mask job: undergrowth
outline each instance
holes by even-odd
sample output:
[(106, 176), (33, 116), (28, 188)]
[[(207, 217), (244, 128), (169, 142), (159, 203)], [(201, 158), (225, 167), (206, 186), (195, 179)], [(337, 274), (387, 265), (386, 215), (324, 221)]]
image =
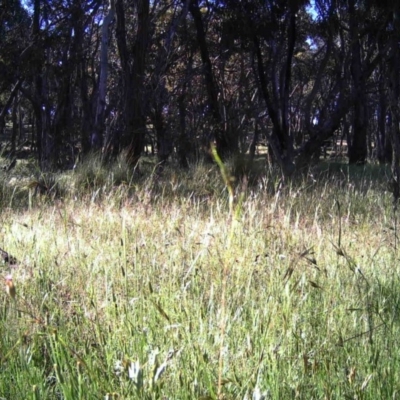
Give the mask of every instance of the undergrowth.
[(142, 164), (139, 175), (121, 164), (104, 166), (92, 160), (75, 170), (51, 177), (57, 189), (34, 193), (32, 185), (49, 176), (0, 175), (1, 246), (20, 261), (16, 264), (2, 263), (2, 275), (11, 274), (16, 290), (15, 299), (4, 291), (0, 298), (0, 397), (10, 399), (365, 399), (398, 398), (400, 389), (400, 328), (399, 313), (400, 285), (396, 220), (382, 174), (344, 168), (337, 173), (321, 169), (312, 171), (295, 181), (282, 183), (281, 177), (272, 171), (259, 171), (250, 181), (243, 175), (235, 178), (231, 169), (225, 170), (225, 181), (217, 164), (198, 164), (183, 172), (167, 167), (159, 177), (154, 164)]

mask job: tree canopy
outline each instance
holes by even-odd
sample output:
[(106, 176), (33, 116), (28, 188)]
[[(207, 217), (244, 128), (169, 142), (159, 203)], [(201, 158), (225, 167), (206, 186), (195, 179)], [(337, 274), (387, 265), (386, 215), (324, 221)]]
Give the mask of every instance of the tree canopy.
[(346, 144), (344, 153), (349, 163), (361, 165), (371, 160), (392, 164), (394, 171), (398, 170), (400, 149), (399, 114), (400, 81), (399, 54), (400, 7), (397, 2), (346, 0), (248, 0), (214, 1), (192, 0), (33, 0), (27, 3), (20, 0), (5, 0), (0, 8), (0, 141), (8, 140), (13, 154), (24, 146), (36, 157), (42, 170), (68, 168), (77, 152), (101, 151), (107, 159), (123, 153), (131, 166), (135, 167), (144, 151), (156, 154), (161, 165), (174, 157), (183, 168), (204, 154), (213, 142), (221, 158), (247, 153), (252, 157), (261, 145), (267, 150), (269, 162), (275, 163), (287, 176), (318, 161), (323, 148)]

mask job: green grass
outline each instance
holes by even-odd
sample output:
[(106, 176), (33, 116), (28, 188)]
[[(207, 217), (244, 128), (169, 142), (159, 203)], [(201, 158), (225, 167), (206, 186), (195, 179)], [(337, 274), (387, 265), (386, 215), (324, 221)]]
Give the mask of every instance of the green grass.
[[(1, 176), (0, 246), (21, 260), (21, 266), (11, 271), (17, 292), (15, 301), (0, 292), (0, 397), (11, 399), (286, 399), (389, 399), (400, 397), (400, 275), (396, 220), (393, 215), (391, 194), (386, 191), (384, 172), (345, 168), (339, 172), (311, 171), (307, 176), (280, 188), (278, 179), (269, 172), (248, 184), (235, 181), (233, 205), (229, 205), (229, 193), (216, 165), (198, 164), (185, 173), (167, 167), (162, 177), (155, 176), (153, 164), (143, 165), (140, 178), (131, 174), (120, 165), (103, 168), (96, 163), (56, 179), (59, 186), (56, 193), (32, 194), (26, 184), (9, 184), (9, 178)], [(2, 265), (2, 275), (9, 273), (9, 266)]]

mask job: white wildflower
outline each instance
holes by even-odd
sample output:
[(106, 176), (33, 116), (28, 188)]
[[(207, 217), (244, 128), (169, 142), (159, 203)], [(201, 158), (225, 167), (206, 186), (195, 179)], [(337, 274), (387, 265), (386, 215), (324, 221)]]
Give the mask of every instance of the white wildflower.
[(139, 360), (135, 362), (131, 362), (131, 363), (128, 370), (128, 375), (130, 379), (134, 382), (135, 386), (139, 389), (141, 389), (143, 385), (143, 372), (140, 366)]
[(140, 366), (139, 361), (135, 361), (137, 362), (131, 362), (131, 363), (128, 370), (128, 375), (130, 379), (136, 382), (138, 377), (140, 373)]

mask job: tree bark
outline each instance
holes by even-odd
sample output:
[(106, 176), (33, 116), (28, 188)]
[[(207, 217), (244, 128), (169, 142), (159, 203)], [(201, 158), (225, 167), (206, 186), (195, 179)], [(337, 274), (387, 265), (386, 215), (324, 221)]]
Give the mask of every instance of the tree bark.
[(109, 26), (113, 20), (115, 15), (115, 4), (114, 0), (110, 0), (109, 5), (108, 12), (103, 21), (101, 32), (100, 66), (100, 73), (97, 97), (96, 108), (93, 131), (91, 135), (91, 147), (95, 150), (100, 149), (103, 145), (103, 137), (105, 114), (108, 70), (108, 57), (109, 35)]
[(146, 62), (146, 54), (148, 47), (149, 23), (149, 0), (136, 0), (134, 3), (137, 13), (137, 27), (136, 36), (131, 50), (128, 50), (126, 35), (125, 18), (125, 12), (122, 0), (116, 0), (115, 6), (116, 10), (117, 26), (117, 44), (121, 62), (123, 83), (124, 87), (123, 108), (123, 113), (125, 124), (125, 131), (122, 138), (122, 146), (127, 150), (126, 159), (129, 165), (136, 168), (144, 147), (146, 128), (146, 104), (147, 100), (144, 91), (145, 70)]
[(5, 117), (8, 112), (10, 107), (11, 107), (12, 103), (18, 92), (20, 88), (23, 81), (21, 77), (16, 83), (11, 91), (11, 92), (3, 108), (0, 113), (0, 138), (3, 134), (3, 132), (5, 124)]
[(392, 153), (390, 139), (387, 130), (387, 94), (385, 88), (385, 80), (384, 78), (386, 71), (383, 60), (379, 69), (379, 80), (378, 85), (379, 97), (377, 123), (377, 135), (376, 139), (377, 147), (377, 157), (380, 164), (391, 163)]
[(189, 6), (189, 10), (193, 18), (196, 30), (196, 35), (202, 61), (204, 78), (208, 97), (208, 103), (209, 111), (213, 120), (214, 128), (214, 135), (218, 154), (223, 158), (229, 155), (236, 146), (229, 139), (223, 125), (223, 120), (220, 114), (218, 96), (218, 89), (212, 69), (212, 65), (209, 53), (201, 12), (199, 7), (198, 0), (192, 0)]
[(363, 165), (366, 162), (368, 153), (367, 146), (366, 100), (365, 82), (363, 78), (361, 55), (361, 50), (358, 26), (359, 22), (356, 15), (355, 0), (349, 0), (350, 35), (351, 45), (351, 63), (353, 108), (352, 131), (352, 141), (348, 143), (349, 157), (349, 164)]
[(399, 109), (398, 111), (400, 96), (400, 81), (398, 72), (400, 67), (400, 53), (398, 44), (398, 40), (400, 33), (400, 5), (396, 2), (393, 8), (393, 29), (391, 41), (392, 43), (390, 58), (390, 95), (392, 123), (391, 126), (391, 139), (393, 152), (392, 163), (392, 180), (393, 200), (396, 207), (400, 198), (400, 131), (399, 126), (400, 120)]

